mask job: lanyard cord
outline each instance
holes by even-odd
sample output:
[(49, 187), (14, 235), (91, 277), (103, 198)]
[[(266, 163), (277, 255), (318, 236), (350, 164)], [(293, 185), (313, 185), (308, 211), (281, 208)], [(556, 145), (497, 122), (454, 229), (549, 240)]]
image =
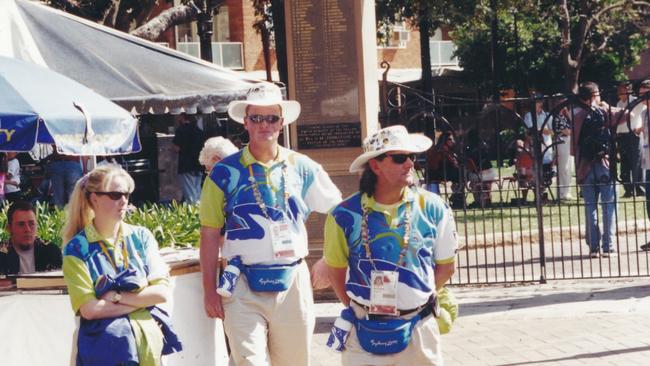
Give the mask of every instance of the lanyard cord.
[[(405, 215), (403, 243), (400, 253), (400, 255), (396, 263), (396, 267), (394, 271), (397, 271), (397, 268), (404, 258), (406, 254), (409, 244), (410, 236), (411, 202), (407, 200), (405, 210)], [(374, 262), (372, 258), (369, 243), (368, 210), (364, 203), (362, 206), (362, 240), (365, 250), (366, 256), (369, 260), (374, 270), (377, 270)]]
[[(129, 260), (127, 250), (122, 236), (120, 231), (120, 237), (116, 243), (114, 253), (115, 253), (118, 248), (118, 244), (121, 248), (122, 252), (122, 259), (124, 263), (124, 269), (129, 269)], [(116, 271), (118, 270), (116, 259), (113, 258), (108, 250), (106, 243), (103, 240), (99, 242), (102, 251)]]
[[(251, 182), (254, 196), (257, 204), (264, 215), (269, 221), (273, 221), (272, 220), (269, 215), (267, 210), (267, 206), (262, 197), (257, 180), (255, 177), (253, 170), (253, 163), (249, 167), (249, 181)], [(284, 205), (282, 212), (286, 211), (289, 206), (288, 199), (289, 201), (289, 194), (287, 188), (288, 175), (287, 170), (287, 165), (284, 161), (281, 169), (282, 173), (282, 178), (281, 185), (280, 189), (283, 191)], [(270, 176), (266, 179), (269, 181), (268, 185), (271, 186)]]

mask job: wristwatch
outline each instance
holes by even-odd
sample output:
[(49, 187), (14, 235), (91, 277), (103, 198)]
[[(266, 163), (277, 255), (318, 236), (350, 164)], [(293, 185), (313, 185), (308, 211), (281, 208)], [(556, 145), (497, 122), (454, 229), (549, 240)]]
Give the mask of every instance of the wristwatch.
[(118, 304), (120, 301), (122, 297), (121, 293), (119, 292), (115, 292), (111, 299), (111, 302), (115, 304)]

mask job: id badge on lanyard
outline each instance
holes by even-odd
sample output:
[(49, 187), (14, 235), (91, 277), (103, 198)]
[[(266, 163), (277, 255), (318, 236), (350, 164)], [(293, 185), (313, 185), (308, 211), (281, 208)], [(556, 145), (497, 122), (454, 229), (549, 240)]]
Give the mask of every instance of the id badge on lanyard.
[(282, 221), (270, 223), (269, 228), (274, 256), (275, 259), (291, 257), (295, 256), (295, 249), (293, 245), (289, 223), (285, 218)]
[(398, 273), (394, 271), (372, 270), (371, 273), (371, 284), (370, 299), (369, 314), (398, 316), (399, 314), (397, 307), (397, 295)]

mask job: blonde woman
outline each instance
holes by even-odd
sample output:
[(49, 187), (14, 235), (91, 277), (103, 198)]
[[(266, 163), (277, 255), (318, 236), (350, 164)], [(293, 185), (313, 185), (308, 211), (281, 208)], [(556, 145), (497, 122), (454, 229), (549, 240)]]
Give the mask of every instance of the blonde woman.
[(229, 140), (220, 136), (207, 139), (199, 155), (198, 159), (201, 165), (203, 165), (207, 174), (209, 174), (213, 166), (215, 165), (224, 158), (238, 151), (234, 144)]
[(63, 272), (73, 309), (81, 317), (78, 331), (76, 365), (160, 365), (162, 355), (180, 350), (180, 344), (170, 327), (168, 315), (154, 305), (166, 302), (169, 296), (168, 279), (170, 272), (158, 253), (158, 245), (152, 233), (146, 228), (127, 224), (123, 222), (135, 181), (118, 165), (104, 165), (87, 174), (76, 183), (67, 210), (67, 220), (63, 232), (64, 246)]

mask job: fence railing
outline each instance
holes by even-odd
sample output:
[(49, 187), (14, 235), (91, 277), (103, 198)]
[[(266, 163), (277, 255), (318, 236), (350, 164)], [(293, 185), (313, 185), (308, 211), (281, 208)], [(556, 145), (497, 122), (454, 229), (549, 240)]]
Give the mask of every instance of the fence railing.
[[(612, 106), (590, 107), (576, 96), (543, 95), (492, 101), (425, 95), (404, 85), (385, 82), (382, 86), (381, 125), (404, 124), (412, 132), (421, 132), (434, 139), (434, 146), (418, 160), (423, 184), (443, 197), (454, 210), (460, 241), (456, 272), (451, 282), (457, 284), (540, 281), (563, 279), (650, 276), (650, 252), (643, 249), (649, 239), (650, 227), (645, 190), (647, 178), (640, 163), (643, 150), (650, 157), (647, 139), (650, 117), (650, 94), (640, 96), (620, 110)], [(583, 146), (595, 143), (579, 135), (581, 126), (595, 123), (597, 110), (602, 110), (609, 133), (606, 153), (592, 159), (583, 158), (577, 165), (573, 155), (587, 154)], [(601, 98), (615, 105), (617, 95), (601, 90)]]

